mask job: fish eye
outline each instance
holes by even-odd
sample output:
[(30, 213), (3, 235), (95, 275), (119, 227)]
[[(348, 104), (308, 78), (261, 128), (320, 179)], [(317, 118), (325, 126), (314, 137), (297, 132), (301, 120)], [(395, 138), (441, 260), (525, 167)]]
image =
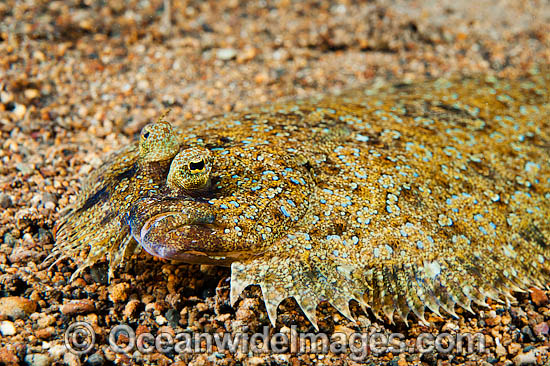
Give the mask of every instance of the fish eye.
[(206, 149), (198, 146), (189, 148), (179, 152), (172, 161), (167, 178), (167, 184), (170, 189), (175, 190), (183, 189), (188, 192), (195, 192), (199, 193), (210, 188), (210, 175), (212, 168), (212, 162), (211, 153)]
[(194, 171), (200, 171), (204, 169), (205, 165), (204, 160), (200, 160), (199, 162), (190, 162), (189, 165), (189, 170)]
[(158, 122), (147, 124), (142, 128), (139, 140), (138, 150), (141, 163), (157, 162), (162, 161), (166, 161), (173, 158), (179, 152), (179, 142), (169, 123), (165, 121), (158, 121)]

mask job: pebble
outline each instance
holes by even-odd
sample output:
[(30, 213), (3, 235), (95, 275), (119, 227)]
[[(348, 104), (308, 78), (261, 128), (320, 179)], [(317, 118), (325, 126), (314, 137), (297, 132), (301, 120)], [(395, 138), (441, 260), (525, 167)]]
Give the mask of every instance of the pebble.
[(5, 91), (1, 90), (0, 91), (0, 102), (4, 103), (2, 104), (7, 104), (13, 101), (14, 98), (12, 93), (9, 93)]
[(503, 357), (507, 355), (507, 351), (505, 347), (499, 342), (498, 341), (496, 347), (495, 351), (497, 356), (499, 357)]
[(523, 353), (526, 353), (536, 348), (534, 347), (536, 346), (530, 345), (528, 346), (523, 349)]
[(240, 321), (246, 324), (247, 323), (251, 323), (257, 317), (256, 313), (252, 310), (249, 309), (239, 308), (236, 312), (235, 316), (236, 320)]
[(133, 318), (136, 314), (140, 306), (141, 302), (138, 300), (130, 300), (126, 305), (123, 312), (123, 315), (128, 318)]
[(355, 331), (352, 329), (346, 326), (341, 325), (337, 325), (334, 329), (334, 333), (344, 334), (346, 337), (350, 337)]
[(52, 362), (51, 358), (48, 355), (44, 354), (29, 354), (25, 356), (25, 362), (30, 366), (47, 366), (51, 364)]
[(44, 53), (39, 50), (37, 50), (32, 53), (32, 55), (33, 59), (38, 60), (36, 61), (42, 62), (46, 61), (46, 57)]
[(454, 332), (460, 329), (460, 327), (456, 324), (452, 322), (447, 322), (442, 328), (442, 332)]
[[(39, 231), (38, 236), (38, 241), (43, 244), (51, 243), (54, 241), (53, 238), (53, 234), (48, 230), (42, 229), (44, 228), (39, 228), (38, 231)], [(52, 202), (47, 202), (50, 203)]]
[(51, 338), (54, 333), (55, 335), (55, 328), (53, 327), (46, 327), (48, 328), (38, 329), (35, 332), (36, 337), (42, 339), (47, 339)]
[(16, 119), (21, 119), (24, 117), (27, 110), (27, 108), (25, 105), (17, 103), (15, 103), (14, 110), (13, 108), (12, 112)]
[(0, 324), (0, 332), (2, 335), (3, 336), (11, 336), (16, 334), (16, 329), (14, 323), (10, 321), (2, 321)]
[(11, 197), (8, 195), (4, 193), (0, 193), (0, 207), (4, 209), (6, 209), (12, 207), (13, 203)]
[(36, 89), (27, 89), (24, 91), (24, 95), (26, 99), (30, 100), (38, 98), (40, 96), (40, 92)]
[(63, 344), (61, 345), (55, 345), (50, 348), (48, 352), (52, 358), (57, 360), (62, 358), (62, 357), (67, 351), (67, 347)]
[(502, 319), (501, 324), (506, 325), (510, 324), (510, 323), (512, 320), (511, 316), (507, 314), (503, 315), (502, 314)]
[(177, 327), (181, 318), (180, 314), (179, 313), (176, 309), (170, 309), (166, 312), (165, 316), (169, 323), (173, 328)]
[(105, 266), (92, 266), (90, 270), (90, 274), (94, 282), (104, 285), (108, 285), (108, 271), (107, 271)]
[(535, 337), (531, 329), (528, 325), (527, 325), (522, 328), (521, 327), (521, 332), (524, 337), (524, 341), (534, 341), (535, 339)]
[(109, 297), (112, 301), (116, 303), (126, 301), (128, 297), (128, 294), (130, 287), (129, 283), (124, 282), (120, 283), (119, 283), (109, 286)]
[(520, 344), (516, 343), (511, 343), (508, 347), (508, 353), (512, 355), (516, 355), (517, 354), (521, 351), (522, 347)]
[(155, 322), (159, 325), (161, 325), (161, 326), (167, 323), (167, 319), (164, 316), (160, 315), (155, 318)]
[(14, 320), (24, 318), (36, 310), (36, 303), (26, 298), (22, 297), (11, 296), (9, 297), (4, 297), (0, 298), (0, 317), (7, 317)]
[(537, 365), (537, 357), (534, 351), (532, 351), (528, 353), (523, 353), (516, 356), (513, 360), (515, 365), (518, 366)]
[(246, 46), (242, 51), (238, 53), (237, 58), (237, 62), (242, 63), (252, 60), (257, 54), (257, 50), (254, 47), (250, 46)]
[(147, 303), (145, 306), (145, 311), (148, 312), (153, 312), (155, 311), (156, 303), (154, 302), (150, 303)]
[(11, 345), (6, 345), (8, 346), (2, 347), (0, 349), (0, 365), (11, 366), (18, 366), (19, 364), (19, 359), (15, 352), (15, 351)]
[(231, 48), (222, 48), (217, 50), (216, 55), (217, 59), (225, 61), (231, 60), (237, 56), (237, 52), (235, 49)]
[(205, 312), (209, 310), (211, 308), (208, 305), (208, 304), (201, 302), (196, 304), (196, 309), (200, 312)]
[(70, 352), (66, 352), (63, 358), (65, 365), (72, 366), (80, 366), (81, 364), (81, 362), (78, 356)]
[(531, 294), (530, 294), (532, 302), (538, 307), (544, 306), (545, 305), (549, 303), (549, 299), (545, 292), (539, 289), (535, 288), (531, 288)]
[(548, 335), (549, 333), (549, 326), (547, 322), (542, 322), (533, 326), (533, 331), (536, 336), (540, 338), (544, 338), (543, 337)]
[(251, 366), (257, 366), (264, 365), (265, 363), (264, 359), (260, 357), (252, 357), (248, 359), (248, 365)]
[(94, 303), (90, 300), (86, 299), (82, 299), (80, 300), (72, 300), (65, 304), (61, 308), (61, 312), (65, 315), (87, 314), (96, 311)]
[(25, 175), (30, 175), (32, 174), (34, 170), (32, 166), (28, 164), (24, 163), (17, 163), (15, 167), (17, 167), (15, 168), (23, 174), (21, 175), (27, 176)]
[[(33, 261), (37, 261), (41, 257), (41, 253), (35, 250), (27, 249), (23, 247), (15, 247), (9, 257), (10, 263), (17, 263)], [(24, 237), (24, 239), (28, 239), (28, 237)], [(32, 236), (31, 239), (32, 241)]]
[(105, 359), (112, 362), (113, 361), (115, 360), (117, 354), (110, 348), (106, 348), (104, 351)]
[(493, 327), (500, 324), (502, 319), (500, 315), (495, 315), (495, 316), (485, 319), (486, 324), (489, 326)]
[(101, 355), (102, 354), (98, 352), (89, 356), (86, 362), (86, 365), (91, 366), (100, 366), (105, 364), (105, 358)]
[(16, 240), (12, 234), (8, 232), (8, 233), (5, 234), (3, 238), (4, 243), (11, 247), (15, 246), (16, 243), (17, 245), (17, 238)]
[(55, 321), (56, 320), (54, 316), (53, 315), (49, 315), (41, 314), (41, 317), (37, 320), (37, 324), (39, 328), (44, 328), (49, 326), (53, 324)]
[[(194, 361), (189, 362), (188, 366), (200, 366), (204, 365), (209, 364), (207, 355), (201, 354), (198, 357), (193, 360)], [(260, 357), (253, 357), (249, 359), (248, 360), (249, 364), (247, 365), (252, 366), (251, 361), (252, 360)]]

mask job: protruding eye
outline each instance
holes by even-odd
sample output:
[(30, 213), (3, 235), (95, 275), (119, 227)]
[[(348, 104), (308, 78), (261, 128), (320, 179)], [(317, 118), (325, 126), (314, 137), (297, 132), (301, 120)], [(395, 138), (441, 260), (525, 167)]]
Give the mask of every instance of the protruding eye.
[(151, 123), (143, 127), (139, 144), (139, 151), (141, 162), (156, 162), (169, 160), (176, 155), (179, 150), (179, 142), (169, 123), (162, 120), (160, 120), (154, 123)]
[(205, 167), (205, 165), (204, 160), (200, 160), (199, 162), (190, 162), (189, 165), (189, 170), (193, 173), (199, 172), (203, 170)]
[(172, 162), (167, 179), (167, 185), (172, 189), (178, 190), (182, 189), (188, 192), (199, 191), (199, 192), (208, 188), (210, 184), (210, 174), (212, 167), (212, 159), (209, 151), (201, 147), (193, 147), (182, 151), (175, 156)]

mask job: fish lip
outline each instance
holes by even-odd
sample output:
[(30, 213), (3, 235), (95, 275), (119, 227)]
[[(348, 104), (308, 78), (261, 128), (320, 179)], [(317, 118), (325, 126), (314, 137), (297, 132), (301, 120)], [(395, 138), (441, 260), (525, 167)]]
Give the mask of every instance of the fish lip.
[(226, 252), (207, 252), (195, 250), (188, 250), (190, 251), (178, 252), (171, 256), (163, 257), (165, 259), (192, 264), (209, 264), (214, 265), (227, 266), (236, 261), (240, 260), (249, 256), (249, 251), (235, 252), (228, 251)]
[[(135, 239), (141, 244), (143, 239), (148, 233), (152, 229), (165, 218), (172, 216), (173, 212), (167, 212), (165, 213), (158, 214), (151, 218), (146, 221), (141, 228), (139, 238)], [(179, 228), (192, 227), (205, 226), (207, 225), (212, 228), (217, 227), (222, 228), (222, 226), (215, 223), (215, 215), (211, 215), (200, 220), (181, 225), (177, 228), (170, 230), (173, 231)]]
[[(149, 254), (165, 259), (192, 264), (211, 264), (224, 266), (228, 266), (233, 262), (250, 256), (250, 250), (245, 250), (237, 251), (215, 249), (217, 250), (208, 250), (207, 245), (204, 245), (206, 238), (216, 234), (216, 230), (223, 230), (221, 226), (209, 224), (191, 224), (179, 228), (179, 230), (189, 228), (193, 228), (193, 236), (179, 241), (179, 248), (169, 245), (164, 245), (164, 243), (148, 243), (151, 245), (141, 245)], [(189, 248), (182, 250), (181, 248)]]
[(146, 220), (142, 227), (133, 235), (143, 249), (151, 255), (165, 259), (191, 263), (228, 265), (235, 260), (234, 255), (230, 250), (223, 250), (221, 235), (226, 227), (216, 222), (214, 214), (202, 216), (190, 222), (179, 225), (171, 226), (169, 217), (178, 213), (170, 212), (164, 212), (156, 215)]
[[(226, 226), (210, 221), (207, 223), (194, 223), (180, 226), (172, 231), (185, 232), (180, 239), (178, 237), (177, 246), (172, 242), (159, 242), (143, 241), (143, 240), (151, 228), (147, 224), (142, 228), (140, 245), (151, 255), (165, 259), (194, 264), (210, 264), (224, 266), (228, 266), (233, 262), (251, 257), (254, 253), (249, 249), (234, 250), (224, 249), (220, 243), (219, 239)], [(161, 220), (170, 214), (163, 214), (155, 217), (155, 221)]]

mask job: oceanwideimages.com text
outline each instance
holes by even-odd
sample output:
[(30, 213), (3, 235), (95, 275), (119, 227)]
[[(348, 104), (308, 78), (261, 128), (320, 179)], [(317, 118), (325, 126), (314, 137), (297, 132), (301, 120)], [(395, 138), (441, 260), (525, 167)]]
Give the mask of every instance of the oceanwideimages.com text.
[[(222, 352), (259, 354), (264, 353), (321, 354), (331, 353), (336, 354), (348, 353), (352, 359), (362, 360), (371, 355), (381, 355), (387, 353), (397, 354), (405, 352), (412, 353), (426, 353), (430, 352), (463, 354), (485, 353), (485, 339), (482, 333), (464, 333), (460, 334), (442, 333), (437, 334), (421, 333), (414, 339), (406, 339), (405, 335), (400, 333), (364, 332), (335, 332), (331, 334), (321, 333), (299, 333), (296, 326), (275, 333), (266, 325), (261, 333), (203, 333), (181, 332), (176, 334), (164, 332), (136, 334), (135, 330), (127, 324), (120, 324), (111, 329), (108, 339), (109, 346), (114, 352), (130, 354), (136, 351), (146, 354), (157, 352), (182, 354)], [(78, 354), (89, 353), (96, 344), (95, 332), (90, 324), (83, 322), (77, 322), (70, 325), (65, 334), (65, 343), (69, 351)]]

